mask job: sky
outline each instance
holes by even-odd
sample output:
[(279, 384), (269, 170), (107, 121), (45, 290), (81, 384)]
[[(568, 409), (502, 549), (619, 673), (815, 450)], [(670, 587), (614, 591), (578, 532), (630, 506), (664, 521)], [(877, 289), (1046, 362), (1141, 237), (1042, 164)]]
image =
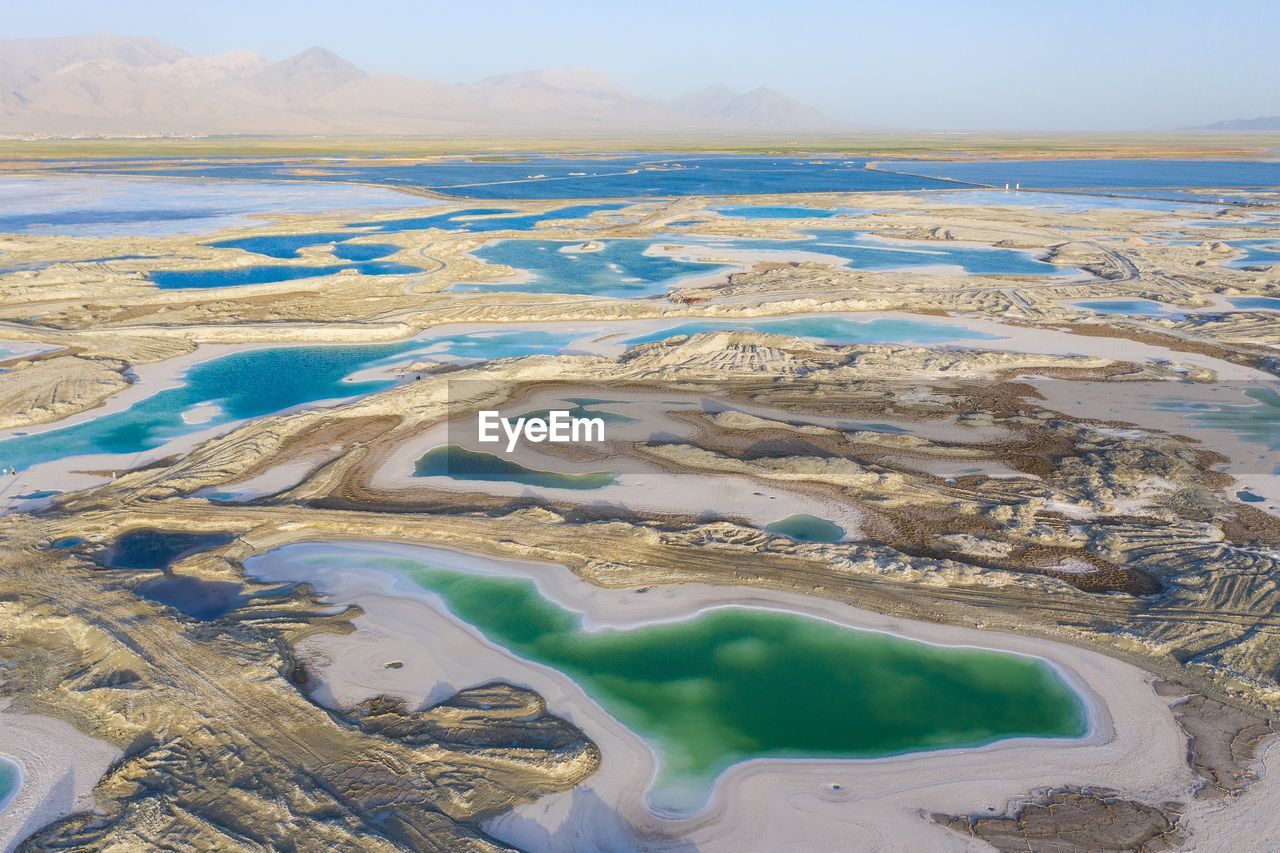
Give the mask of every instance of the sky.
[(247, 48), (279, 60), (314, 45), (329, 48), (370, 72), (388, 72), (451, 82), (466, 82), (501, 73), (562, 66), (587, 66), (603, 72), (637, 94), (667, 98), (717, 82), (741, 91), (767, 85), (815, 106), (835, 119), (872, 128), (1071, 131), (1166, 130), (1226, 119), (1280, 113), (1280, 0), (1124, 0), (859, 2), (835, 0), (642, 0), (626, 4), (604, 0), (452, 0), (344, 0), (0, 0), (0, 38), (108, 33), (152, 36), (198, 55)]

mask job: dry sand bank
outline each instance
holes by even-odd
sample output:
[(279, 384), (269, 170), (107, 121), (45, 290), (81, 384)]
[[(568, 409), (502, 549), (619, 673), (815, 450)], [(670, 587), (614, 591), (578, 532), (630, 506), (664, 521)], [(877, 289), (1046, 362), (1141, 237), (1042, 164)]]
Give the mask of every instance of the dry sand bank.
[(121, 751), (114, 746), (85, 735), (66, 722), (51, 717), (0, 711), (0, 754), (18, 763), (22, 771), (21, 787), (14, 799), (0, 814), (0, 847), (7, 851), (16, 847), (21, 840), (42, 827), (68, 814), (95, 808), (91, 792), (111, 764), (121, 757)]

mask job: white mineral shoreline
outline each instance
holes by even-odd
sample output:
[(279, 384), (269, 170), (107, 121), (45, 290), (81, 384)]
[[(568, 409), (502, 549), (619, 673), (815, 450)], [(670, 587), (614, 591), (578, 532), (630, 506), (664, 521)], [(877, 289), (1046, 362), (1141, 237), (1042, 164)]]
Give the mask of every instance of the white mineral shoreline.
[[(538, 691), (551, 710), (580, 726), (602, 749), (602, 768), (577, 790), (544, 798), (486, 822), (486, 830), (504, 841), (531, 850), (736, 849), (841, 849), (854, 836), (865, 849), (966, 849), (967, 841), (921, 818), (921, 812), (982, 813), (1003, 811), (1008, 801), (1044, 786), (1103, 785), (1158, 800), (1185, 798), (1194, 780), (1185, 762), (1186, 740), (1146, 671), (1098, 653), (1051, 641), (906, 620), (858, 610), (831, 600), (757, 589), (693, 584), (638, 590), (606, 590), (587, 584), (559, 565), (501, 560), (453, 551), (394, 543), (314, 542), (287, 547), (247, 561), (248, 573), (271, 580), (306, 580), (335, 603), (356, 603), (364, 609), (351, 636), (318, 635), (300, 645), (320, 683), (318, 698), (333, 705), (349, 705), (382, 692), (403, 697), (411, 703), (437, 702), (459, 689), (499, 679)], [(713, 607), (763, 607), (820, 617), (852, 628), (888, 632), (913, 640), (1030, 655), (1049, 661), (1075, 688), (1089, 708), (1090, 732), (1081, 739), (1013, 739), (980, 748), (948, 750), (871, 760), (755, 760), (736, 765), (719, 776), (707, 804), (694, 815), (660, 815), (647, 806), (646, 793), (657, 771), (653, 750), (592, 702), (566, 675), (517, 658), (441, 612), (439, 600), (393, 570), (359, 564), (368, 557), (406, 557), (446, 568), (531, 577), (546, 598), (583, 614), (586, 626), (630, 625), (692, 617)], [(347, 566), (321, 566), (304, 562), (316, 556), (344, 557)]]
[(83, 734), (66, 722), (51, 717), (0, 711), (0, 755), (17, 763), (21, 770), (20, 787), (11, 801), (0, 813), (0, 848), (7, 852), (14, 849), (22, 840), (43, 827), (69, 814), (94, 809), (95, 805), (91, 792), (108, 769), (123, 754), (115, 746)]

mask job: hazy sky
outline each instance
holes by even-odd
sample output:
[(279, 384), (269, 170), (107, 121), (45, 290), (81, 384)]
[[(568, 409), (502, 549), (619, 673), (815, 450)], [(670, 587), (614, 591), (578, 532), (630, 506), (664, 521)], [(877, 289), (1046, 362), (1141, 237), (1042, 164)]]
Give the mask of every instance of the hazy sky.
[(277, 59), (314, 45), (326, 46), (366, 69), (457, 82), (505, 72), (581, 64), (605, 72), (636, 93), (665, 98), (718, 81), (743, 91), (763, 84), (807, 101), (835, 118), (867, 126), (971, 129), (1160, 130), (1230, 118), (1280, 114), (1280, 0), (1106, 0), (853, 2), (801, 0), (637, 0), (630, 2), (563, 0), (343, 0), (0, 0), (0, 35), (11, 37), (79, 34), (96, 31), (153, 36), (197, 54), (248, 48)]

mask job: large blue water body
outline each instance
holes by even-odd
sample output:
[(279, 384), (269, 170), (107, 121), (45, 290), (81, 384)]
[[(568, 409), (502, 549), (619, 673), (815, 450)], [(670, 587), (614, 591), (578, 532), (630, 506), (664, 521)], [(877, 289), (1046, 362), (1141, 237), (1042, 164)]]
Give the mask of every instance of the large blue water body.
[(1132, 159), (1068, 159), (1062, 160), (959, 161), (897, 161), (880, 163), (883, 169), (991, 186), (1020, 182), (1023, 187), (1111, 189), (1280, 187), (1280, 161), (1219, 161)]
[[(662, 245), (662, 240), (644, 239), (601, 240), (603, 248), (593, 251), (578, 251), (582, 241), (514, 240), (493, 242), (472, 252), (486, 263), (507, 265), (533, 275), (527, 282), (488, 284), (465, 283), (452, 286), (454, 291), (498, 290), (512, 292), (579, 294), (625, 298), (659, 296), (683, 279), (725, 268), (725, 264), (645, 254), (651, 246)], [(673, 237), (671, 243), (693, 247), (690, 256), (733, 257), (735, 252), (778, 253), (778, 260), (794, 257), (798, 251), (840, 257), (859, 270), (880, 271), (935, 267), (957, 267), (970, 274), (1060, 275), (1076, 272), (1035, 259), (1029, 253), (1017, 250), (951, 245), (939, 241), (926, 244), (885, 241), (851, 229), (814, 230), (810, 239), (793, 240)]]
[(1246, 255), (1242, 258), (1228, 262), (1228, 266), (1239, 268), (1248, 267), (1280, 264), (1280, 237), (1254, 240), (1234, 241), (1228, 244), (1235, 248), (1244, 250)]
[[(145, 397), (124, 410), (58, 429), (0, 440), (0, 466), (13, 466), (20, 470), (51, 460), (89, 454), (132, 454), (152, 449), (182, 435), (241, 420), (264, 416), (310, 403), (348, 399), (392, 387), (394, 379), (349, 380), (349, 376), (360, 371), (409, 361), (412, 356), (430, 354), (482, 360), (561, 351), (574, 337), (568, 334), (523, 330), (508, 332), (486, 332), (422, 338), (388, 344), (286, 347), (239, 352), (192, 366), (183, 377), (182, 384)], [(204, 403), (218, 406), (214, 418), (195, 425), (184, 422), (182, 413)]]
[(994, 340), (999, 336), (951, 325), (907, 319), (879, 318), (868, 320), (853, 320), (838, 316), (820, 315), (819, 316), (776, 319), (709, 321), (694, 321), (628, 339), (628, 346), (710, 331), (731, 330), (744, 330), (785, 335), (844, 345), (876, 343), (901, 343), (922, 344), (961, 340)]
[(299, 162), (274, 159), (215, 160), (178, 164), (166, 160), (147, 163), (105, 160), (68, 168), (96, 172), (276, 180), (338, 181), (420, 187), (459, 198), (492, 199), (532, 199), (617, 198), (778, 193), (892, 191), (945, 188), (946, 184), (927, 178), (868, 170), (863, 159), (823, 159), (745, 155), (676, 155), (630, 154), (601, 157), (575, 156), (471, 160), (459, 157), (415, 164), (388, 163), (373, 159), (332, 162), (309, 161), (305, 174), (299, 174)]
[(249, 181), (223, 182), (173, 179), (164, 181), (90, 175), (0, 176), (0, 232), (84, 237), (157, 236), (209, 233), (254, 222), (249, 216), (364, 211), (386, 211), (423, 207), (434, 202), (381, 188), (319, 184)]

